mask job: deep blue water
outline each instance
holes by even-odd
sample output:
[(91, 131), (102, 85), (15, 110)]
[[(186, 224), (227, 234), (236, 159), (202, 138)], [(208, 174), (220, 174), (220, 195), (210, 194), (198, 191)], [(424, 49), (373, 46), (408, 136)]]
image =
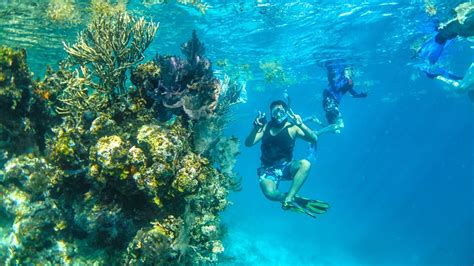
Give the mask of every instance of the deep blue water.
[[(255, 170), (259, 165), (260, 151), (258, 145), (251, 148), (241, 147), (241, 154), (235, 169), (243, 178), (242, 191), (231, 195), (234, 204), (222, 215), (228, 229), (228, 237), (225, 242), (226, 254), (236, 258), (229, 265), (470, 265), (474, 262), (473, 135), (474, 106), (467, 97), (445, 89), (444, 85), (420, 75), (412, 66), (410, 45), (432, 33), (432, 20), (446, 21), (455, 15), (451, 9), (463, 1), (431, 1), (439, 8), (436, 17), (429, 17), (424, 10), (424, 0), (398, 2), (360, 1), (268, 2), (270, 6), (258, 7), (254, 1), (209, 1), (212, 7), (204, 17), (194, 9), (176, 5), (144, 7), (139, 1), (130, 1), (129, 9), (161, 23), (156, 39), (146, 54), (150, 58), (156, 53), (179, 54), (179, 45), (190, 37), (192, 29), (196, 29), (199, 36), (206, 45), (207, 53), (212, 60), (227, 59), (234, 65), (249, 64), (254, 78), (247, 83), (249, 102), (235, 108), (235, 118), (226, 132), (237, 136), (244, 142), (258, 109), (267, 112), (270, 101), (281, 98), (286, 88), (292, 98), (294, 111), (304, 116), (316, 114), (324, 120), (321, 99), (322, 90), (327, 86), (325, 69), (318, 66), (318, 61), (333, 58), (346, 58), (356, 69), (355, 90), (369, 90), (369, 98), (354, 99), (347, 95), (341, 105), (345, 126), (341, 134), (322, 135), (319, 140), (317, 162), (313, 164), (309, 178), (301, 191), (302, 195), (328, 201), (331, 205), (330, 211), (316, 220), (304, 215), (281, 210), (280, 205), (266, 200), (260, 190)], [(29, 54), (29, 62), (38, 77), (44, 71), (46, 62), (52, 64), (63, 57), (60, 40), (73, 42), (79, 26), (67, 28), (46, 22), (36, 33), (36, 42), (22, 42), (32, 33), (19, 30), (26, 28), (19, 19), (2, 24), (0, 43), (27, 47)], [(440, 61), (458, 74), (463, 74), (474, 59), (473, 42), (458, 38), (446, 50)], [(290, 84), (268, 83), (263, 80), (259, 61), (279, 60), (285, 72), (294, 82)], [(299, 141), (294, 158), (304, 158), (306, 145)], [(6, 33), (6, 26), (16, 30), (14, 34)]]

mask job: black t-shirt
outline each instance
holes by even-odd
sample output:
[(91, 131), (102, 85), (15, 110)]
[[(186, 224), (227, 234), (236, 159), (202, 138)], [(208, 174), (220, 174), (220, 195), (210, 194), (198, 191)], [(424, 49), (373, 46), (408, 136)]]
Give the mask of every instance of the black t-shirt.
[(270, 130), (272, 123), (271, 121), (267, 126), (264, 133), (262, 138), (261, 151), (261, 161), (263, 166), (270, 166), (274, 165), (283, 161), (291, 161), (293, 156), (293, 151), (295, 143), (295, 140), (290, 136), (288, 128), (292, 125), (286, 127), (280, 131), (277, 135), (273, 136), (270, 134)]

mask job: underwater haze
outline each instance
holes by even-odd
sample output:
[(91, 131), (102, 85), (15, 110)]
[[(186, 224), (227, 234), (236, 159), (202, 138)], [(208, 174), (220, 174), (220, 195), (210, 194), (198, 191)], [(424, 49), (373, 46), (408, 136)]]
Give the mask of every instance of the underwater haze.
[[(145, 55), (146, 61), (158, 54), (178, 55), (180, 45), (188, 40), (194, 29), (204, 45), (215, 75), (221, 78), (227, 73), (236, 73), (241, 83), (246, 83), (247, 101), (234, 107), (225, 133), (240, 138), (240, 151), (234, 170), (242, 178), (241, 191), (229, 193), (231, 204), (221, 215), (226, 234), (223, 240), (224, 252), (218, 264), (225, 265), (474, 265), (474, 106), (465, 93), (459, 93), (437, 80), (429, 79), (415, 67), (414, 53), (428, 37), (433, 36), (438, 22), (446, 22), (456, 16), (454, 8), (465, 1), (443, 0), (367, 1), (280, 1), (260, 0), (254, 1), (216, 0), (202, 1), (209, 6), (206, 10), (172, 1), (162, 4), (131, 0), (125, 4), (129, 13), (161, 24)], [(304, 214), (282, 210), (281, 205), (265, 198), (260, 188), (256, 170), (260, 165), (260, 144), (248, 148), (243, 144), (259, 111), (270, 114), (269, 105), (275, 99), (284, 99), (284, 92), (290, 96), (293, 111), (303, 117), (315, 115), (325, 123), (326, 119), (322, 104), (322, 92), (328, 85), (324, 62), (331, 59), (344, 59), (353, 67), (354, 90), (368, 92), (368, 98), (357, 99), (347, 95), (342, 99), (340, 108), (345, 125), (340, 134), (325, 133), (318, 138), (317, 160), (312, 164), (309, 176), (299, 194), (328, 202), (331, 206), (328, 212), (314, 219)], [(67, 56), (62, 43), (74, 43), (79, 32), (87, 25), (87, 16), (81, 15), (78, 22), (48, 20), (48, 1), (16, 1), (0, 0), (0, 45), (26, 49), (28, 65), (37, 78), (43, 78), (48, 64), (54, 67)], [(472, 38), (455, 38), (446, 46), (439, 62), (452, 72), (463, 76), (474, 60), (474, 43)], [(298, 139), (295, 150), (294, 159), (305, 158), (308, 144)], [(88, 9), (89, 1), (75, 0), (76, 9)], [(284, 181), (280, 188), (287, 190), (290, 184)], [(316, 124), (307, 123), (310, 128), (317, 129)]]

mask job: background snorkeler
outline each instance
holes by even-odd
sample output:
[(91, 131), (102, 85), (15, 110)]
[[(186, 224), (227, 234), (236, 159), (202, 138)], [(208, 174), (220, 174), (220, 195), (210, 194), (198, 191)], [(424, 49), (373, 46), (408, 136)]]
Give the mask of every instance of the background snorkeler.
[(317, 123), (324, 128), (317, 131), (317, 135), (319, 135), (328, 132), (340, 133), (340, 130), (345, 127), (339, 107), (341, 101), (344, 95), (348, 92), (355, 98), (364, 98), (368, 96), (367, 92), (358, 92), (354, 90), (354, 84), (352, 78), (352, 67), (346, 63), (345, 59), (333, 59), (325, 62), (324, 65), (327, 70), (328, 87), (323, 90), (323, 98), (322, 105), (326, 115), (328, 125), (324, 126), (316, 117), (312, 121)]
[(458, 92), (462, 92), (467, 91), (469, 97), (474, 103), (474, 63), (471, 64), (464, 77), (458, 76), (450, 72), (437, 64), (438, 61), (447, 43), (459, 36), (461, 37), (468, 38), (474, 36), (474, 4), (471, 2), (466, 2), (459, 5), (455, 8), (456, 17), (445, 23), (438, 28), (436, 34), (426, 42), (423, 45), (417, 53), (417, 57), (425, 61), (417, 66), (420, 70), (425, 73), (427, 77), (442, 81)]

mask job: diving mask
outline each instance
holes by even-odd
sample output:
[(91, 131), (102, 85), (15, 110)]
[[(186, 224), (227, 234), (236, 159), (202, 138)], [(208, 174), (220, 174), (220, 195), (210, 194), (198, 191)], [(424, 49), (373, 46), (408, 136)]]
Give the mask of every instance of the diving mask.
[(285, 109), (283, 108), (276, 108), (272, 110), (272, 119), (279, 124), (283, 123), (288, 117), (288, 115)]

